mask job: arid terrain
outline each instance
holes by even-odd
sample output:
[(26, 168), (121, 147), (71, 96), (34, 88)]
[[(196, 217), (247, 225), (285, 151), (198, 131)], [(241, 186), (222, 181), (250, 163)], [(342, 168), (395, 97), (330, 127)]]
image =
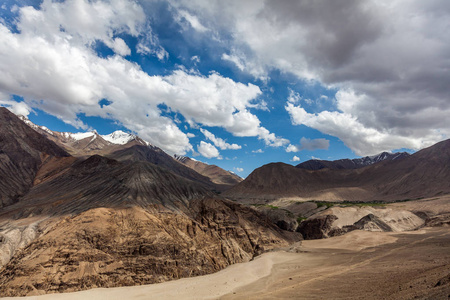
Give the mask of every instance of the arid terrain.
[[(176, 280), (162, 283), (132, 287), (101, 289), (94, 289), (79, 292), (26, 297), (26, 299), (149, 299), (247, 299), (430, 299), (447, 299), (450, 295), (450, 234), (449, 219), (446, 224), (429, 223), (429, 225), (413, 231), (387, 232), (356, 230), (343, 235), (324, 239), (307, 240), (263, 254), (246, 263), (236, 264), (214, 274)], [(390, 204), (385, 209), (396, 211), (423, 211), (433, 214), (444, 215), (450, 211), (450, 197), (445, 197)], [(83, 272), (90, 272), (86, 267)]]
[(315, 161), (297, 167), (278, 163), (262, 166), (244, 180), (231, 172), (184, 157), (173, 157), (136, 136), (122, 132), (102, 136), (94, 132), (78, 134), (52, 132), (20, 118), (0, 107), (0, 297), (28, 296), (38, 299), (145, 299), (191, 299), (353, 299), (447, 299), (450, 294), (450, 172), (449, 139), (411, 155), (394, 155), (383, 153), (378, 156), (324, 163), (318, 167)]
[(75, 299), (232, 299), (447, 299), (450, 295), (450, 229), (446, 228), (429, 228), (407, 233), (383, 233), (356, 231), (343, 236), (320, 240), (305, 241), (299, 246), (292, 246), (289, 250), (266, 253), (250, 262), (233, 265), (215, 274), (143, 286), (105, 289), (95, 289), (81, 292), (62, 294), (52, 294), (25, 298), (38, 300), (51, 299), (69, 300)]

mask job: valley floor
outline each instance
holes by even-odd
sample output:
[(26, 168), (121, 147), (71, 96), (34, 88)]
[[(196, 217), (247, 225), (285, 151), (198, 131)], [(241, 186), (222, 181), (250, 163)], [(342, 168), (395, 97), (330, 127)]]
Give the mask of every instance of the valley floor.
[(47, 300), (98, 299), (274, 299), (450, 299), (450, 227), (439, 227), (437, 228), (425, 228), (418, 231), (397, 233), (354, 231), (345, 235), (321, 240), (303, 241), (301, 245), (294, 245), (289, 249), (265, 254), (250, 262), (233, 265), (215, 274), (144, 286), (103, 289), (96, 289), (73, 293), (26, 297), (26, 299)]

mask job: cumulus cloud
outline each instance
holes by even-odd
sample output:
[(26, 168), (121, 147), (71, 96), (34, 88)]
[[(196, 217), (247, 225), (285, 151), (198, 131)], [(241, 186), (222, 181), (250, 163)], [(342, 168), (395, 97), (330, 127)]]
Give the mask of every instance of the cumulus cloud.
[(22, 115), (26, 117), (29, 115), (32, 110), (27, 104), (23, 102), (19, 102), (8, 100), (4, 100), (3, 101), (2, 96), (0, 92), (0, 106), (6, 107), (7, 108), (12, 112), (17, 115)]
[(238, 167), (234, 167), (233, 169), (238, 172), (242, 172), (245, 170), (242, 168)]
[(235, 144), (230, 144), (221, 138), (216, 137), (216, 136), (207, 130), (201, 128), (200, 131), (204, 134), (206, 138), (214, 143), (214, 145), (222, 150), (226, 150), (229, 149), (233, 150), (237, 150), (243, 148), (239, 145)]
[(264, 141), (267, 146), (276, 147), (280, 147), (285, 145), (289, 143), (289, 140), (284, 138), (278, 137), (273, 133), (270, 133), (266, 128), (262, 127), (258, 128), (258, 138)]
[[(172, 119), (163, 115), (158, 106), (163, 103), (172, 111), (181, 114), (194, 128), (197, 124), (224, 128), (235, 136), (245, 137), (254, 136), (264, 140), (268, 145), (277, 146), (286, 142), (261, 126), (260, 119), (248, 110), (258, 105), (258, 97), (262, 92), (256, 85), (239, 83), (213, 72), (206, 76), (180, 69), (166, 76), (150, 76), (138, 65), (125, 59), (130, 52), (129, 46), (116, 34), (127, 34), (138, 38), (137, 52), (154, 53), (162, 59), (167, 56), (152, 33), (141, 7), (136, 2), (129, 0), (102, 1), (70, 0), (61, 3), (45, 0), (39, 9), (28, 7), (18, 8), (17, 32), (0, 23), (0, 85), (4, 93), (21, 95), (28, 107), (41, 109), (78, 128), (87, 129), (86, 125), (77, 117), (80, 113), (114, 119), (130, 130), (135, 132), (153, 144), (171, 153), (183, 154), (193, 150), (188, 135), (181, 131)], [(114, 56), (99, 57), (93, 49), (97, 42), (102, 42), (116, 52)], [(111, 103), (101, 106), (97, 103), (105, 98)]]
[[(307, 113), (303, 107), (293, 105), (292, 103), (287, 103), (286, 108), (291, 117), (293, 124), (299, 125), (302, 124), (318, 130), (327, 134), (339, 137), (342, 141), (358, 155), (362, 156), (375, 154), (393, 149), (398, 149), (404, 147), (412, 149), (420, 149), (424, 147), (432, 145), (435, 141), (443, 138), (442, 134), (438, 131), (433, 131), (428, 135), (424, 134), (417, 138), (406, 137), (395, 133), (393, 129), (378, 130), (375, 128), (365, 126), (355, 117), (347, 113), (323, 111), (323, 112), (316, 114)], [(294, 148), (289, 149), (294, 151)]]
[(286, 149), (286, 152), (296, 152), (304, 150), (314, 151), (315, 150), (327, 150), (329, 147), (329, 140), (323, 138), (315, 139), (311, 139), (303, 137), (302, 137), (299, 145), (294, 145), (290, 144)]
[(252, 150), (252, 153), (263, 153), (265, 152), (261, 149), (256, 149), (258, 150)]
[(291, 161), (296, 162), (300, 161), (300, 158), (297, 156), (293, 156), (293, 159), (292, 157)]
[(130, 49), (127, 45), (123, 39), (119, 38), (115, 38), (112, 44), (112, 47), (117, 54), (124, 56), (132, 54)]
[(220, 154), (217, 148), (212, 145), (212, 144), (201, 141), (199, 145), (197, 147), (197, 151), (203, 156), (207, 158), (219, 158), (220, 156)]
[[(257, 77), (266, 76), (274, 69), (295, 75), (301, 80), (318, 82), (327, 87), (332, 87), (341, 91), (337, 96), (338, 111), (329, 108), (313, 117), (306, 111), (296, 111), (297, 116), (304, 114), (308, 120), (304, 125), (312, 127), (342, 139), (356, 152), (363, 155), (394, 147), (410, 147), (417, 149), (449, 137), (450, 107), (450, 75), (448, 62), (450, 58), (450, 37), (448, 33), (450, 8), (447, 1), (396, 0), (372, 1), (306, 1), (249, 1), (244, 4), (237, 0), (228, 0), (226, 6), (214, 1), (197, 1), (193, 3), (179, 0), (177, 6), (189, 5), (191, 14), (200, 14), (219, 30), (229, 32), (231, 49), (222, 53), (222, 59), (235, 64), (237, 68)], [(350, 132), (346, 133), (343, 127), (332, 129), (333, 124), (339, 126), (346, 118), (350, 124), (346, 124)], [(292, 102), (288, 108), (298, 106)]]

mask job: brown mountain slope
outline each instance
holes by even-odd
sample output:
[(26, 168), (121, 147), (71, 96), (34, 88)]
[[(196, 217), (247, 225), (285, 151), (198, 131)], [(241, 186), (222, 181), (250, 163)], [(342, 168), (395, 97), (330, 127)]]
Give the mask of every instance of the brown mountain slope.
[(370, 179), (369, 183), (375, 187), (382, 199), (394, 200), (397, 199), (411, 199), (450, 194), (450, 140), (445, 140), (425, 149), (421, 150), (407, 158), (390, 162), (384, 162), (367, 169), (360, 175)]
[(25, 194), (33, 184), (34, 178), (40, 166), (45, 158), (49, 156), (58, 157), (67, 157), (70, 155), (55, 144), (33, 130), (26, 125), (15, 115), (5, 108), (0, 107), (0, 207), (6, 206), (18, 201), (19, 197)]
[(215, 165), (209, 165), (205, 163), (192, 159), (188, 157), (180, 156), (175, 156), (176, 159), (183, 164), (201, 174), (211, 179), (211, 181), (217, 184), (228, 185), (232, 186), (235, 185), (243, 180), (242, 178), (235, 174), (225, 170)]
[(269, 164), (257, 169), (242, 182), (224, 194), (232, 198), (266, 198), (271, 199), (283, 197), (299, 197), (308, 199), (361, 201), (378, 200), (400, 200), (423, 197), (429, 197), (450, 193), (450, 140), (446, 140), (400, 160), (386, 161), (359, 169), (353, 170), (337, 170), (323, 169), (314, 171), (296, 168), (290, 165), (279, 163)]
[(267, 249), (284, 246), (302, 237), (298, 234), (290, 235), (279, 230), (254, 210), (217, 197), (204, 183), (210, 180), (176, 161), (164, 153), (152, 148), (135, 146), (117, 156), (121, 161), (97, 155), (86, 158), (75, 158), (26, 125), (7, 111), (1, 119), (2, 156), (1, 168), (4, 179), (25, 187), (12, 196), (6, 193), (2, 200), (9, 205), (0, 209), (0, 296), (14, 296), (41, 293), (71, 291), (101, 286), (105, 287), (149, 283), (209, 273), (219, 270), (230, 264), (247, 260)]
[[(253, 210), (232, 202), (217, 198), (200, 185), (176, 175), (167, 170), (146, 162), (125, 163), (98, 156), (93, 156), (85, 160), (78, 160), (65, 170), (56, 169), (58, 174), (34, 186), (21, 201), (0, 211), (0, 225), (11, 233), (11, 223), (29, 224), (35, 231), (35, 236), (27, 247), (17, 252), (0, 271), (0, 296), (31, 295), (35, 293), (73, 291), (96, 287), (108, 287), (151, 283), (215, 272), (233, 263), (247, 261), (264, 250), (285, 246), (298, 239), (301, 235), (288, 235), (269, 223), (264, 217)], [(8, 243), (11, 237), (1, 232), (2, 240)]]
[(119, 150), (107, 156), (119, 161), (128, 162), (136, 162), (140, 161), (144, 162), (148, 162), (166, 169), (178, 175), (203, 184), (212, 190), (222, 190), (227, 187), (225, 186), (217, 184), (211, 181), (211, 179), (182, 164), (166, 153), (158, 147), (148, 146), (136, 145), (131, 147)]
[(64, 169), (58, 171), (53, 177), (33, 186), (20, 202), (4, 209), (0, 213), (15, 217), (26, 217), (32, 215), (58, 215), (77, 214), (92, 208), (103, 207), (123, 207), (129, 205), (138, 205), (144, 207), (157, 204), (174, 211), (185, 210), (188, 202), (199, 197), (214, 196), (205, 187), (200, 184), (178, 176), (167, 170), (146, 162), (123, 163), (100, 156), (93, 156), (83, 160), (79, 160)]

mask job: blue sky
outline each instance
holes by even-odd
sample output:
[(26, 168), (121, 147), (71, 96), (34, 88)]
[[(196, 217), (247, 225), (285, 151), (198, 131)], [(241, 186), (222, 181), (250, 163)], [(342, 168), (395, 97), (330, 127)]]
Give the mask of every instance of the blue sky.
[(0, 104), (19, 114), (27, 115), (33, 122), (56, 131), (80, 132), (94, 129), (103, 135), (118, 130), (133, 132), (171, 154), (181, 154), (231, 170), (244, 177), (263, 164), (279, 161), (294, 164), (313, 158), (330, 159), (350, 158), (403, 149), (419, 150), (450, 136), (450, 34), (450, 6), (447, 1), (349, 1), (345, 2), (315, 1), (136, 1), (130, 0), (90, 1), (84, 0), (48, 1), (6, 0), (0, 8)]

